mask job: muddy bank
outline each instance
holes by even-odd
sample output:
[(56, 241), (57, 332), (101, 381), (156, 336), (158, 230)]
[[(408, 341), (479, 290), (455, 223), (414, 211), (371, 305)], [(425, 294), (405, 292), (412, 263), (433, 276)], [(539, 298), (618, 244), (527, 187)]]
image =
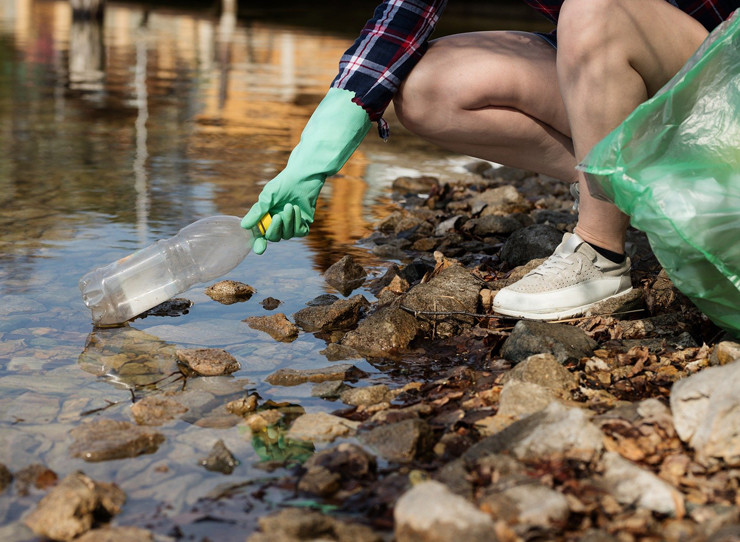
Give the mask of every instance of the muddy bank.
[[(307, 411), (298, 405), (264, 400), (242, 383), (207, 395), (209, 427), (244, 427), (261, 451), (263, 479), (231, 480), (201, 500), (192, 511), (177, 518), (181, 525), (208, 519), (233, 531), (236, 524), (248, 540), (486, 540), (729, 540), (740, 531), (740, 438), (736, 379), (740, 378), (740, 345), (711, 324), (669, 283), (640, 233), (630, 231), (628, 248), (633, 261), (633, 295), (618, 305), (603, 303), (585, 316), (554, 324), (497, 318), (489, 308), (497, 290), (519, 278), (548, 255), (576, 222), (567, 185), (524, 172), (474, 163), (472, 179), (400, 178), (393, 185), (396, 208), (361, 245), (389, 263), (382, 270), (362, 268), (349, 256), (325, 271), (325, 279), (338, 293), (306, 301), (307, 307), (291, 315), (275, 312), (246, 322), (281, 343), (302, 333), (312, 333), (326, 342), (326, 366), (307, 370), (298, 366), (274, 372), (265, 379), (275, 387), (310, 385), (314, 396), (333, 403), (324, 412)], [(141, 362), (142, 383), (183, 378), (190, 384), (152, 393), (132, 406), (132, 423), (89, 422), (75, 432), (74, 454), (92, 462), (156, 452), (163, 438), (152, 426), (195, 414), (207, 404), (198, 387), (234, 370), (232, 357), (225, 350), (162, 351)], [(124, 503), (117, 490), (80, 474), (62, 482), (50, 481), (47, 495), (25, 522), (39, 535), (66, 541), (119, 527), (114, 517)], [(239, 460), (220, 440), (200, 465), (228, 477)], [(78, 513), (57, 492), (84, 485), (85, 518), (62, 531), (56, 528)], [(178, 540), (177, 523), (161, 515), (150, 522), (147, 536)], [(364, 359), (388, 376), (388, 383), (377, 384), (355, 364)], [(224, 284), (209, 289), (233, 303), (233, 292), (250, 291), (246, 285)], [(1, 487), (19, 486), (19, 474), (0, 469)], [(50, 524), (36, 520), (52, 513), (63, 515)], [(277, 512), (265, 502), (291, 504)], [(375, 299), (354, 292), (362, 285)]]

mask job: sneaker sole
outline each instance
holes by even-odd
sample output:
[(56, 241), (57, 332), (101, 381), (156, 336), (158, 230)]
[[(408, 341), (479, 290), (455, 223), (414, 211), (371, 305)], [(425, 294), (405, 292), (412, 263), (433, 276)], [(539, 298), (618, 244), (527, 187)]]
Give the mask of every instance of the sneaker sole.
[(597, 304), (605, 301), (619, 298), (625, 296), (631, 292), (634, 288), (630, 287), (629, 289), (609, 297), (578, 307), (564, 309), (552, 312), (542, 313), (500, 309), (494, 307), (494, 313), (513, 318), (535, 320), (547, 320), (554, 321), (583, 315), (589, 309)]

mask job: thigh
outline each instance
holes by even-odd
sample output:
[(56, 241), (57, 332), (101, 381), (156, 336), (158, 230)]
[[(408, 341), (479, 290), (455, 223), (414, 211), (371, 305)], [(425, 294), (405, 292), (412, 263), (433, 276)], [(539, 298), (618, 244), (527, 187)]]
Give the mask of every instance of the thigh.
[(444, 117), (461, 110), (468, 111), (490, 108), (507, 108), (521, 112), (569, 137), (569, 128), (557, 80), (555, 49), (545, 40), (536, 34), (510, 31), (491, 31), (452, 35), (432, 41), (428, 50), (403, 84), (395, 105), (408, 117), (429, 115)]

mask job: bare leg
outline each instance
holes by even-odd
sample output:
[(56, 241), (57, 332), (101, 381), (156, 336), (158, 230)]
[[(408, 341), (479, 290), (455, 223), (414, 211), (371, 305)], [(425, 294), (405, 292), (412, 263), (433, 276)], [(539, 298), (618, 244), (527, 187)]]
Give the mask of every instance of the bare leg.
[[(678, 71), (706, 37), (707, 31), (696, 21), (664, 0), (566, 0), (560, 15), (558, 30), (557, 72), (574, 143), (576, 160), (581, 160), (593, 146), (626, 118), (634, 108), (650, 97)], [(579, 221), (575, 232), (584, 240), (616, 252), (623, 252), (625, 234), (629, 219), (612, 205), (590, 197), (583, 175), (579, 174), (580, 190)]]
[(512, 166), (536, 171), (570, 182), (576, 182), (575, 161), (569, 127), (557, 81), (555, 50), (538, 36), (516, 32), (478, 32), (447, 37), (432, 42), (429, 50), (406, 80), (395, 100), (396, 112), (404, 125), (419, 136), (450, 150)]

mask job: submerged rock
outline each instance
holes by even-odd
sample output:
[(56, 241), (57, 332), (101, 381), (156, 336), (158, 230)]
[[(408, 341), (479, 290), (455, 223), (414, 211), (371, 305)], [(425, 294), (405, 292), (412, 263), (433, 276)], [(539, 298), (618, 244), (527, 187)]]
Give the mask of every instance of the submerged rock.
[[(27, 496), (30, 492), (31, 488), (34, 488), (43, 490), (56, 484), (58, 480), (57, 474), (47, 467), (41, 464), (35, 463), (22, 468), (15, 473), (15, 492), (21, 496)], [(10, 475), (9, 470), (6, 474)], [(0, 477), (2, 473), (0, 470)]]
[(203, 376), (214, 376), (230, 374), (240, 369), (240, 365), (234, 357), (223, 349), (207, 348), (201, 349), (180, 349), (175, 352), (178, 360), (185, 368), (186, 372), (191, 372)]
[(363, 267), (356, 262), (351, 255), (346, 255), (340, 260), (328, 268), (324, 274), (324, 278), (327, 283), (338, 290), (343, 295), (347, 295), (353, 290), (361, 286), (367, 277), (367, 273)]
[(274, 339), (281, 342), (291, 342), (297, 338), (299, 333), (299, 328), (287, 319), (286, 315), (282, 313), (277, 313), (267, 316), (255, 316), (249, 317), (243, 320), (250, 328), (268, 333)]
[(153, 542), (155, 539), (153, 533), (141, 528), (130, 526), (111, 526), (103, 528), (97, 529), (89, 531), (74, 541), (76, 542)]
[(381, 384), (368, 387), (348, 389), (341, 393), (340, 398), (343, 403), (353, 406), (358, 406), (362, 405), (367, 406), (389, 401), (390, 399), (390, 393), (387, 385)]
[(226, 446), (222, 440), (218, 440), (214, 445), (209, 455), (205, 458), (201, 459), (200, 464), (208, 470), (211, 471), (220, 472), (223, 474), (231, 474), (236, 466), (238, 466), (240, 463)]
[(170, 397), (156, 396), (152, 395), (143, 398), (132, 405), (131, 410), (132, 415), (137, 424), (142, 425), (155, 426), (160, 425), (177, 418), (182, 414), (188, 411), (188, 408), (175, 399)]
[(355, 377), (363, 376), (365, 373), (351, 364), (339, 364), (321, 368), (301, 370), (288, 368), (281, 369), (266, 377), (265, 381), (272, 385), (283, 386), (293, 386), (309, 382), (319, 383), (318, 382), (337, 380), (342, 381)]
[(10, 485), (13, 479), (13, 475), (10, 471), (4, 464), (0, 463), (0, 494)]
[(150, 431), (128, 422), (106, 419), (100, 419), (74, 428), (70, 433), (74, 440), (69, 449), (70, 453), (73, 457), (78, 457), (90, 462), (104, 461), (129, 457), (135, 457), (142, 454), (154, 453), (165, 439), (161, 433)]
[(80, 471), (67, 476), (40, 501), (34, 510), (25, 517), (24, 522), (36, 535), (56, 540), (68, 541), (88, 531), (95, 521), (113, 516), (119, 513), (125, 500), (125, 495), (119, 488), (112, 484), (96, 482)]

